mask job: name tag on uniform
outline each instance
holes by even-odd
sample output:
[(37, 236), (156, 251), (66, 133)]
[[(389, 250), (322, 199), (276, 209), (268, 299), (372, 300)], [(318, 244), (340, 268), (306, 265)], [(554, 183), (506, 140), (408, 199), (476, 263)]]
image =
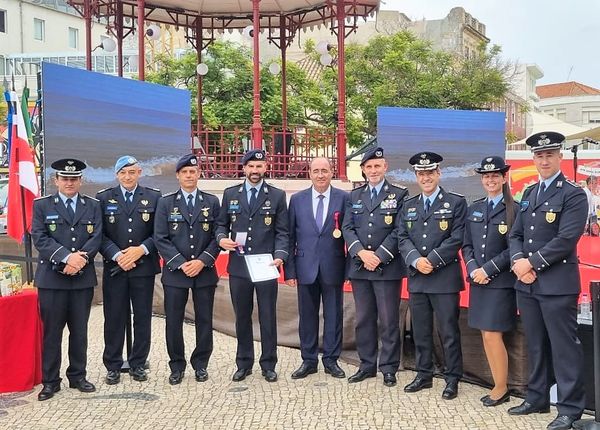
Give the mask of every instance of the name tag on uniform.
[(179, 214), (170, 214), (168, 220), (171, 222), (175, 222), (183, 220), (183, 216), (182, 215), (178, 213)]
[(113, 212), (118, 210), (118, 206), (114, 205), (107, 205), (106, 207), (106, 211)]
[(408, 212), (406, 215), (406, 217), (412, 219), (417, 217), (417, 213), (415, 212)]
[(52, 215), (48, 215), (46, 216), (46, 220), (54, 220), (59, 219), (59, 216), (56, 214)]
[(352, 208), (355, 209), (361, 209), (363, 208), (363, 204), (359, 202), (360, 203), (353, 203)]
[(474, 211), (472, 214), (473, 217), (483, 217), (483, 213), (478, 211)]

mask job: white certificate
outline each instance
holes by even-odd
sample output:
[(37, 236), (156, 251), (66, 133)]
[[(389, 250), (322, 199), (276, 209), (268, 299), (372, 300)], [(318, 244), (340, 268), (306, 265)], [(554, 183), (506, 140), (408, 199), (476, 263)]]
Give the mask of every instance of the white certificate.
[(260, 282), (279, 278), (279, 272), (277, 268), (271, 264), (274, 262), (271, 254), (254, 254), (252, 255), (244, 255), (245, 260), (252, 282)]

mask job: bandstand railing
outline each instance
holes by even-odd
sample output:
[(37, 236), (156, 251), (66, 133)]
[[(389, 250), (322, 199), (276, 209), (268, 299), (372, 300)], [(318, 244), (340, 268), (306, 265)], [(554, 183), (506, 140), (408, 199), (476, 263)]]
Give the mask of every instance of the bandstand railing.
[[(337, 154), (335, 142), (336, 133), (335, 129), (311, 126), (297, 125), (288, 127), (285, 131), (279, 126), (263, 126), (263, 149), (267, 152), (269, 167), (267, 176), (271, 178), (294, 179), (307, 179), (308, 175), (310, 162), (316, 157), (325, 157), (329, 159), (334, 167), (334, 178), (338, 178)], [(235, 178), (243, 176), (241, 159), (245, 151), (252, 147), (251, 142), (251, 125), (225, 125), (215, 129), (208, 129), (198, 130), (194, 126), (192, 131), (193, 149), (198, 156), (203, 177), (208, 178)]]

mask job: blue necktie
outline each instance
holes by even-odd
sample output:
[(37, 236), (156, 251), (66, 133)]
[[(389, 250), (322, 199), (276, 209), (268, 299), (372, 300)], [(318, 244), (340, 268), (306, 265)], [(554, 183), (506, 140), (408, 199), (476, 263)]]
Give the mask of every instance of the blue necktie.
[(487, 213), (488, 219), (490, 218), (494, 208), (494, 204), (493, 200), (490, 200), (488, 204), (488, 209)]
[(320, 194), (321, 195), (318, 195), (319, 200), (317, 206), (315, 219), (317, 226), (320, 232), (322, 230), (324, 221), (324, 195)]
[(427, 198), (425, 202), (425, 213), (427, 214), (429, 212), (431, 204), (429, 199)]
[(371, 201), (372, 203), (375, 202), (375, 201), (377, 197), (377, 192), (376, 188), (372, 188), (371, 195)]
[(133, 193), (129, 191), (126, 191), (125, 194), (125, 198), (126, 208), (129, 210), (131, 207)]
[(256, 188), (252, 188), (250, 189), (251, 193), (251, 196), (249, 202), (250, 210), (253, 211), (256, 206), (257, 202), (257, 190)]
[(190, 216), (193, 214), (194, 205), (193, 204), (193, 195), (191, 194), (189, 194), (187, 198), (187, 206)]
[(66, 206), (67, 212), (69, 216), (70, 220), (69, 220), (72, 224), (74, 219), (75, 213), (73, 207), (73, 200), (70, 198), (69, 197), (66, 201)]

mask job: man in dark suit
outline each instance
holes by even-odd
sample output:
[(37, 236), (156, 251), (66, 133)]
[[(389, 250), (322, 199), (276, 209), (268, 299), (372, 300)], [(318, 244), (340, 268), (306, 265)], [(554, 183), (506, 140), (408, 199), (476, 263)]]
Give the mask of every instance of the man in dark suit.
[(330, 161), (325, 158), (316, 158), (311, 162), (309, 173), (313, 186), (297, 193), (291, 197), (289, 209), (290, 255), (285, 271), (286, 283), (293, 287), (297, 287), (299, 319), (299, 330), (302, 365), (291, 375), (292, 379), (300, 379), (317, 372), (319, 328), (319, 312), (321, 299), (323, 303), (323, 363), (326, 373), (338, 378), (345, 378), (345, 373), (337, 363), (342, 347), (343, 285), (345, 277), (346, 257), (341, 230), (345, 208), (348, 200), (348, 193), (331, 186), (333, 172)]
[(168, 380), (171, 385), (180, 384), (184, 376), (186, 365), (183, 331), (183, 321), (190, 288), (192, 293), (195, 319), (195, 347), (190, 359), (196, 381), (203, 382), (208, 379), (207, 367), (213, 348), (213, 330), (212, 324), (214, 297), (218, 276), (214, 265), (220, 251), (215, 240), (215, 221), (220, 209), (218, 198), (197, 188), (200, 172), (196, 155), (190, 154), (180, 158), (176, 165), (176, 174), (180, 187), (178, 191), (164, 195), (158, 202), (155, 219), (154, 242), (164, 261), (161, 280), (164, 288), (164, 302), (166, 318), (166, 339), (171, 373)]
[(416, 392), (426, 388), (431, 388), (434, 368), (433, 363), (433, 322), (434, 314), (442, 337), (446, 370), (445, 374), (446, 384), (441, 397), (446, 400), (454, 399), (458, 393), (458, 384), (463, 372), (462, 355), (459, 324), (459, 293), (463, 286), (462, 270), (459, 261), (459, 252), (463, 241), (467, 204), (463, 196), (445, 190), (439, 186), (441, 172), (438, 164), (444, 159), (434, 152), (421, 152), (411, 157), (409, 163), (414, 167), (417, 183), (422, 192), (406, 201), (398, 218), (398, 233), (399, 249), (408, 268), (409, 305), (412, 317), (412, 329), (416, 352), (417, 377), (403, 389), (406, 393)]
[(255, 290), (257, 299), (262, 351), (260, 361), (263, 377), (269, 382), (275, 382), (277, 378), (275, 367), (277, 360), (277, 337), (276, 306), (278, 281), (275, 279), (253, 283), (243, 255), (262, 254), (272, 254), (274, 267), (280, 267), (289, 255), (288, 217), (285, 192), (264, 182), (267, 165), (265, 153), (261, 150), (250, 150), (241, 158), (246, 179), (242, 184), (225, 189), (219, 218), (216, 238), (221, 248), (229, 251), (228, 271), (231, 296), (236, 319), (236, 334), (238, 342), (236, 357), (237, 369), (233, 376), (233, 381), (241, 381), (251, 374), (254, 361), (252, 315)]
[(152, 237), (154, 228), (154, 215), (160, 194), (159, 190), (140, 186), (138, 182), (142, 172), (137, 160), (131, 156), (122, 156), (117, 161), (114, 169), (119, 185), (102, 190), (96, 196), (101, 204), (103, 216), (103, 238), (101, 252), (104, 258), (103, 283), (104, 333), (105, 347), (103, 357), (104, 364), (107, 370), (106, 383), (110, 385), (117, 384), (120, 380), (120, 371), (123, 364), (122, 356), (126, 325), (130, 316), (130, 309), (133, 308), (133, 342), (130, 354), (127, 358), (131, 377), (137, 381), (147, 381), (147, 376), (144, 367), (150, 350), (151, 334), (152, 305), (155, 275), (160, 272), (158, 254)]
[(95, 386), (86, 379), (87, 349), (87, 329), (94, 288), (97, 282), (93, 261), (102, 244), (102, 218), (100, 204), (96, 199), (79, 193), (82, 182), (82, 171), (86, 166), (84, 162), (74, 159), (60, 159), (50, 165), (56, 171), (55, 184), (59, 192), (35, 200), (32, 224), (32, 238), (39, 255), (35, 278), (43, 327), (42, 377), (43, 388), (37, 397), (41, 401), (49, 399), (60, 390), (61, 345), (64, 326), (69, 325), (69, 366), (66, 371), (70, 388), (75, 388), (82, 392), (95, 392)]
[[(387, 165), (382, 148), (373, 148), (364, 155), (361, 161), (361, 169), (369, 184), (353, 190), (346, 207), (343, 225), (343, 233), (351, 259), (348, 276), (351, 281), (356, 310), (356, 346), (360, 361), (359, 370), (348, 379), (348, 383), (355, 383), (376, 376), (377, 368), (383, 373), (384, 384), (391, 387), (397, 384), (396, 374), (400, 362), (399, 295), (402, 279), (405, 275), (406, 269), (398, 252), (397, 236), (393, 233), (395, 219), (402, 207), (407, 191), (404, 187), (394, 186), (385, 179)], [(378, 343), (380, 337), (381, 347), (378, 361)]]
[(569, 429), (574, 421), (580, 419), (585, 403), (585, 394), (583, 376), (583, 350), (577, 335), (577, 303), (580, 290), (580, 279), (576, 249), (577, 243), (584, 230), (588, 211), (586, 194), (578, 185), (567, 180), (560, 169), (562, 156), (560, 149), (565, 138), (561, 133), (545, 132), (532, 135), (526, 141), (533, 153), (533, 160), (541, 180), (525, 190), (520, 205), (520, 209), (510, 236), (511, 267), (516, 276), (517, 304), (520, 312), (527, 341), (529, 377), (527, 394), (524, 403), (508, 410), (509, 414), (518, 415), (549, 412), (549, 390), (555, 380), (558, 388), (558, 415), (546, 428), (554, 430)]

